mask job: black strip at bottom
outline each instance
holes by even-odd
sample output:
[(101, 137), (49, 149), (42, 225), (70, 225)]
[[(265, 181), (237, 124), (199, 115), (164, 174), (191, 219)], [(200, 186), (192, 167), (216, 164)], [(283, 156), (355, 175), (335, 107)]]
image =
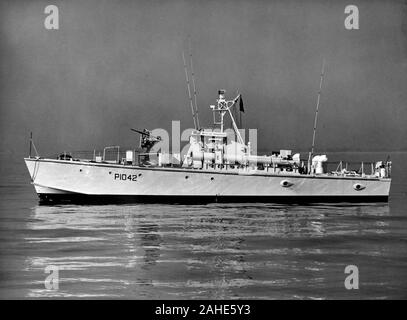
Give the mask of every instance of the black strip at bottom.
[(194, 196), (167, 196), (145, 195), (88, 195), (72, 193), (70, 194), (39, 194), (40, 204), (61, 204), (65, 203), (82, 204), (113, 204), (136, 203), (156, 203), (179, 204), (195, 204), (218, 203), (279, 203), (302, 204), (325, 203), (341, 203), (346, 202), (355, 203), (378, 202), (388, 202), (388, 196)]

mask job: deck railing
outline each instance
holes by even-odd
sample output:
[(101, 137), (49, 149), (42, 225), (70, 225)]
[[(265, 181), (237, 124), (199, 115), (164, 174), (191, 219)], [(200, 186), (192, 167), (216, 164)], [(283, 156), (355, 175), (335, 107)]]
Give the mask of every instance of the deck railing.
[[(78, 161), (88, 161), (121, 164), (145, 165), (158, 166), (158, 153), (144, 154), (139, 150), (133, 150), (134, 154), (134, 160), (130, 164), (126, 159), (126, 151), (122, 151), (131, 149), (122, 149), (117, 146), (113, 146), (111, 147), (107, 147), (101, 150), (94, 150), (78, 151), (64, 152), (47, 156), (46, 158), (60, 159)], [(329, 161), (327, 162), (323, 162), (323, 170), (324, 174), (340, 176), (346, 176), (369, 177), (378, 176), (391, 178), (391, 162), (387, 161), (383, 161), (382, 168), (376, 168), (377, 161)], [(234, 169), (243, 167), (243, 165), (226, 164), (221, 167), (225, 169)], [(143, 163), (143, 160), (146, 155), (149, 155), (150, 163)], [(172, 163), (164, 165), (176, 166), (180, 166), (180, 163)], [(258, 166), (258, 170), (265, 170), (264, 166)], [(285, 172), (289, 171), (291, 168), (284, 168)], [(306, 159), (302, 163), (307, 164)], [(309, 175), (309, 172), (304, 173)]]

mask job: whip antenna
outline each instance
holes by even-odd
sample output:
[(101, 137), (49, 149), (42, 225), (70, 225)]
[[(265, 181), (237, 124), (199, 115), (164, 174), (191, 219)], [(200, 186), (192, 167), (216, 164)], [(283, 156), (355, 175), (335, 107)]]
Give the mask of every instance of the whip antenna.
[(320, 78), (320, 82), (317, 100), (314, 123), (313, 132), (312, 144), (311, 151), (309, 154), (308, 163), (309, 171), (310, 173), (311, 160), (314, 153), (315, 142), (316, 132), (317, 127), (318, 113), (319, 109), (322, 86), (324, 75), (325, 59), (323, 59), (321, 73)]
[(195, 116), (196, 126), (199, 131), (200, 128), (199, 119), (197, 101), (197, 93), (196, 89), (193, 65), (192, 56), (192, 48), (191, 41), (190, 37), (188, 38), (189, 42), (189, 53), (190, 57), (191, 75), (192, 80), (194, 95), (194, 101), (195, 105), (194, 106), (194, 110)]
[(191, 110), (193, 118), (194, 124), (195, 129), (197, 130), (198, 128), (196, 119), (195, 112), (191, 95), (190, 84), (188, 76), (187, 68), (186, 64), (184, 51), (183, 50), (182, 55), (183, 61), (185, 73), (186, 80), (187, 84), (188, 94), (190, 102)]

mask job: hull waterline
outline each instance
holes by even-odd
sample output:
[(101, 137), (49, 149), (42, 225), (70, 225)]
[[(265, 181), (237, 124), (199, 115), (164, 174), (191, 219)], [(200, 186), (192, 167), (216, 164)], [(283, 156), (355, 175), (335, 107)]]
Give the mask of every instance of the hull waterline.
[[(163, 203), (260, 202), (283, 203), (332, 203), (347, 202), (354, 203), (377, 202), (384, 202), (388, 201), (391, 179), (377, 179), (357, 177), (345, 177), (278, 174), (267, 174), (258, 171), (232, 170), (217, 171), (213, 170), (202, 170), (178, 168), (155, 168), (93, 163), (85, 162), (27, 158), (25, 161), (35, 188), (41, 203), (80, 203), (99, 204), (145, 202)], [(364, 187), (360, 190), (354, 189), (357, 184)], [(283, 185), (287, 182), (289, 187)]]

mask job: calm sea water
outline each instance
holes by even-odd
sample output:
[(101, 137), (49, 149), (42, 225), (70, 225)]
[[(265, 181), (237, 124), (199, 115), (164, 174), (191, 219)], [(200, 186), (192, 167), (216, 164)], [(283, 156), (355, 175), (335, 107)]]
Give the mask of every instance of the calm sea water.
[[(243, 204), (177, 205), (142, 204), (95, 206), (66, 205), (62, 206), (39, 206), (37, 199), (22, 161), (14, 164), (3, 156), (1, 162), (0, 201), (0, 298), (120, 298), (143, 299), (334, 299), (372, 299), (407, 298), (407, 169), (407, 153), (392, 153), (393, 167), (393, 180), (390, 204), (351, 204), (310, 206), (267, 204)], [(359, 270), (359, 290), (347, 290), (344, 285), (345, 275), (344, 270), (347, 265), (356, 265)], [(44, 285), (46, 266), (59, 266), (59, 290), (47, 290)], [(343, 155), (351, 160), (383, 159), (383, 154)], [(341, 156), (335, 153), (330, 159)]]

